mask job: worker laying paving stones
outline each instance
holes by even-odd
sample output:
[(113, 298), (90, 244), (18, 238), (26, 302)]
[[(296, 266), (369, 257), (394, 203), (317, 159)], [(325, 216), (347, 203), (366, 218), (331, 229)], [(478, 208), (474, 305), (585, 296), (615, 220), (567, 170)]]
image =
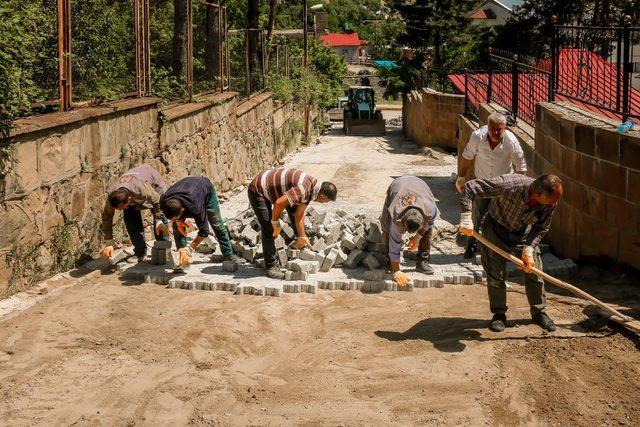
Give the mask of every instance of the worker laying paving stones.
[[(193, 253), (203, 240), (210, 234), (209, 225), (211, 226), (220, 246), (224, 262), (238, 263), (238, 258), (234, 255), (228, 230), (223, 221), (219, 206), (220, 204), (214, 187), (211, 181), (205, 177), (187, 177), (177, 182), (168, 189), (160, 199), (160, 206), (166, 217), (173, 222), (173, 230), (174, 238), (179, 257), (179, 265), (184, 266), (190, 264)], [(185, 221), (188, 218), (193, 218), (198, 229), (197, 237), (188, 245), (187, 232), (188, 226)]]
[(414, 234), (410, 239), (408, 245), (409, 250), (413, 252), (418, 251), (418, 255), (416, 259), (416, 271), (427, 274), (433, 274), (434, 270), (429, 264), (431, 241), (433, 227), (438, 211), (433, 194), (427, 184), (419, 178), (412, 176), (403, 176), (395, 179), (388, 188), (385, 202), (380, 219), (383, 234), (382, 241), (388, 255), (390, 265), (394, 280), (399, 286), (407, 286), (409, 282), (408, 276), (400, 270), (401, 249), (403, 244), (402, 236), (406, 232)]
[[(488, 118), (488, 125), (483, 126), (473, 132), (463, 152), (458, 175), (455, 185), (458, 192), (462, 191), (470, 165), (474, 162), (474, 175), (476, 179), (487, 179), (506, 174), (513, 173), (514, 169), (517, 173), (526, 174), (527, 166), (523, 151), (518, 140), (512, 132), (506, 129), (507, 118), (499, 113), (492, 113)], [(472, 218), (476, 232), (481, 229), (482, 220), (486, 214), (489, 204), (489, 199), (474, 199), (472, 210)], [(477, 243), (475, 238), (469, 236), (463, 258), (469, 259), (477, 252)]]
[[(462, 210), (459, 231), (469, 236), (473, 235), (472, 203), (477, 199), (486, 199), (490, 200), (487, 216), (483, 226), (483, 236), (506, 252), (514, 252), (520, 245), (524, 245), (521, 252), (525, 277), (524, 283), (533, 321), (547, 331), (553, 331), (557, 328), (551, 318), (545, 313), (546, 301), (543, 280), (531, 272), (531, 267), (543, 268), (540, 254), (539, 245), (548, 230), (558, 201), (562, 195), (563, 189), (561, 179), (554, 175), (543, 175), (536, 179), (518, 174), (508, 174), (489, 179), (478, 179), (467, 182), (463, 188), (461, 200)], [(482, 265), (486, 273), (490, 309), (493, 315), (489, 328), (497, 332), (504, 331), (506, 324), (507, 298), (506, 283), (507, 271), (506, 260), (483, 245), (481, 249)]]
[[(123, 219), (128, 233), (134, 248), (134, 254), (138, 262), (144, 261), (147, 250), (144, 233), (144, 226), (141, 213), (142, 210), (151, 210), (154, 218), (154, 224), (158, 221), (168, 223), (159, 207), (160, 197), (166, 190), (166, 185), (160, 174), (149, 165), (141, 165), (126, 172), (119, 178), (109, 193), (102, 215), (102, 226), (105, 242), (105, 246), (102, 252), (103, 257), (111, 260), (115, 263), (127, 256), (113, 240), (113, 219), (115, 210), (123, 210)], [(154, 225), (154, 233), (157, 240), (164, 240), (168, 239), (168, 233), (164, 233), (159, 228), (157, 233)]]
[(276, 256), (276, 247), (275, 240), (283, 232), (283, 224), (280, 220), (281, 213), (286, 209), (291, 225), (284, 225), (289, 229), (286, 234), (288, 238), (297, 237), (292, 249), (297, 250), (313, 247), (305, 231), (305, 212), (310, 202), (324, 203), (336, 200), (337, 192), (336, 186), (330, 182), (320, 182), (313, 177), (297, 169), (278, 168), (264, 171), (258, 174), (249, 185), (248, 192), (249, 202), (257, 218), (261, 231), (264, 264), (267, 276), (273, 278), (284, 278), (285, 274), (278, 268)]

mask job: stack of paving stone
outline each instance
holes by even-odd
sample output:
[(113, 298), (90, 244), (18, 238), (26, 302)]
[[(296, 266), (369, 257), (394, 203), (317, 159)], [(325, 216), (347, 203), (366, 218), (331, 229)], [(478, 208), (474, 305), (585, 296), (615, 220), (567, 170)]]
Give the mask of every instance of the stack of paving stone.
[[(364, 214), (350, 215), (341, 209), (334, 212), (319, 212), (310, 206), (307, 210), (308, 222), (308, 234), (312, 247), (299, 250), (293, 249), (291, 245), (295, 240), (295, 233), (292, 225), (285, 220), (281, 234), (276, 240), (277, 257), (281, 267), (285, 269), (285, 280), (306, 281), (311, 273), (327, 272), (334, 267), (354, 269), (361, 265), (371, 270), (377, 269), (386, 264), (386, 257), (383, 253), (382, 233), (379, 221)], [(252, 263), (260, 267), (264, 267), (264, 262), (261, 243), (261, 234), (259, 224), (252, 211), (247, 211), (241, 216), (227, 223), (232, 239), (235, 252), (248, 263)]]

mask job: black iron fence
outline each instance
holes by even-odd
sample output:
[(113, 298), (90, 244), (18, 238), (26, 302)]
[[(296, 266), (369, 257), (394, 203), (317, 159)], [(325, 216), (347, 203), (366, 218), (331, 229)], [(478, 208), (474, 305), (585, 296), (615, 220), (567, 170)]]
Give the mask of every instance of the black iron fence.
[(516, 119), (520, 119), (534, 126), (536, 105), (542, 102), (559, 100), (572, 102), (599, 110), (611, 117), (617, 117), (623, 120), (630, 118), (640, 118), (640, 91), (633, 86), (640, 73), (640, 29), (626, 25), (617, 27), (568, 26), (555, 25), (548, 57), (538, 59), (495, 49), (489, 51), (489, 64), (485, 71), (465, 70), (463, 74), (467, 108), (468, 113), (477, 114), (478, 104), (494, 102), (502, 106)]

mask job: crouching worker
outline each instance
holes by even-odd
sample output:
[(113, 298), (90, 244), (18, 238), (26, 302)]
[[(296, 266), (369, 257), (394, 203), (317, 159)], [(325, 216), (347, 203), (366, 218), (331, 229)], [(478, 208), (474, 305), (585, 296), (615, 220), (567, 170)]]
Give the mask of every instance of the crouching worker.
[(120, 247), (113, 241), (113, 219), (115, 210), (122, 210), (124, 222), (131, 241), (134, 246), (134, 254), (139, 262), (143, 261), (147, 251), (144, 233), (144, 226), (141, 213), (142, 210), (151, 210), (154, 218), (154, 232), (156, 240), (164, 240), (169, 236), (165, 234), (156, 232), (156, 221), (166, 221), (159, 207), (160, 198), (167, 188), (160, 174), (149, 165), (142, 165), (128, 171), (121, 176), (110, 191), (102, 215), (102, 226), (105, 242), (105, 246), (102, 252), (103, 258), (109, 258), (115, 249)]
[(291, 224), (295, 224), (294, 231), (297, 238), (294, 246), (295, 250), (311, 246), (310, 242), (306, 235), (304, 221), (306, 208), (311, 201), (322, 203), (336, 200), (337, 194), (336, 186), (330, 182), (320, 182), (311, 176), (297, 169), (278, 168), (261, 172), (251, 182), (248, 189), (248, 196), (250, 204), (253, 209), (260, 224), (262, 236), (262, 243), (267, 277), (282, 279), (284, 275), (277, 266), (275, 240), (282, 230), (280, 219), (283, 210), (287, 211)]
[[(175, 243), (180, 255), (180, 265), (190, 263), (193, 253), (202, 241), (210, 234), (208, 224), (210, 224), (219, 243), (225, 260), (239, 260), (233, 253), (229, 232), (223, 221), (219, 206), (219, 201), (214, 187), (211, 181), (205, 177), (188, 177), (178, 181), (165, 192), (160, 201), (160, 206), (165, 216), (173, 222), (173, 231)], [(198, 231), (198, 236), (188, 245), (187, 234), (187, 225), (184, 221), (188, 218), (194, 218)]]
[[(520, 256), (524, 264), (522, 268), (525, 274), (524, 281), (526, 293), (533, 321), (547, 331), (554, 331), (557, 327), (545, 312), (546, 300), (543, 280), (531, 272), (531, 266), (543, 270), (538, 246), (549, 229), (552, 217), (563, 191), (562, 183), (559, 177), (552, 175), (543, 175), (536, 179), (518, 174), (508, 174), (488, 179), (478, 179), (467, 182), (463, 188), (461, 200), (462, 211), (459, 231), (469, 236), (473, 235), (472, 205), (476, 199), (490, 199), (487, 216), (483, 225), (482, 233), (485, 238), (506, 252), (516, 252), (518, 245), (523, 245)], [(487, 284), (490, 309), (493, 314), (489, 327), (492, 331), (499, 332), (504, 330), (506, 326), (507, 297), (506, 284), (506, 260), (483, 244), (481, 250), (482, 265), (487, 275)]]
[(399, 286), (406, 286), (409, 281), (408, 276), (400, 270), (401, 251), (403, 244), (402, 236), (406, 232), (414, 234), (408, 242), (408, 249), (413, 252), (418, 251), (417, 258), (416, 270), (426, 274), (433, 274), (434, 270), (429, 264), (432, 232), (434, 224), (438, 211), (433, 194), (427, 184), (419, 178), (412, 176), (403, 176), (395, 179), (388, 188), (385, 202), (380, 220), (383, 233), (383, 243), (386, 247), (394, 280)]

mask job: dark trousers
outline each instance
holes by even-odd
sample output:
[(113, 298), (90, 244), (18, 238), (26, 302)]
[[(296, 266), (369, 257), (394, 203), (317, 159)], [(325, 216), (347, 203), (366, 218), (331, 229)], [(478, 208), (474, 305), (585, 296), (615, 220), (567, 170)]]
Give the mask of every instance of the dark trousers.
[[(136, 257), (145, 257), (147, 250), (144, 233), (144, 225), (140, 209), (134, 206), (130, 206), (123, 211), (123, 219), (131, 241), (134, 247), (134, 253)], [(155, 217), (154, 219), (153, 231), (156, 240), (166, 240), (168, 236), (165, 236), (164, 233), (157, 234), (155, 231)], [(163, 218), (162, 222), (166, 225), (167, 221)]]
[[(262, 243), (265, 265), (268, 270), (276, 264), (276, 254), (275, 239), (273, 236), (273, 227), (271, 223), (272, 207), (272, 203), (260, 196), (256, 193), (249, 189), (248, 192), (248, 197), (250, 205), (254, 211), (261, 228)], [(288, 206), (286, 210), (294, 230), (296, 236), (299, 235), (295, 226), (295, 207)]]
[[(481, 251), (482, 265), (487, 275), (487, 286), (491, 312), (495, 314), (505, 314), (508, 308), (506, 303), (507, 295), (506, 286), (507, 260), (483, 245)], [(488, 216), (483, 225), (483, 236), (498, 247), (519, 257), (521, 253), (516, 252), (516, 247), (522, 242), (523, 234), (512, 233), (494, 221)], [(543, 280), (534, 274), (524, 274), (525, 289), (532, 316), (544, 311), (546, 304), (546, 300)], [(538, 247), (534, 251), (534, 257), (535, 265), (538, 269), (542, 269), (542, 263)]]
[[(432, 234), (433, 234), (433, 227), (430, 227), (421, 238), (419, 242), (417, 257), (418, 261), (429, 258), (430, 254)], [(383, 254), (388, 257), (389, 249), (389, 234), (385, 231), (383, 231), (382, 236), (382, 246)]]
[[(214, 193), (207, 202), (206, 210), (208, 221), (220, 246), (223, 255), (230, 255), (233, 251), (229, 232), (227, 227), (223, 220), (219, 205), (219, 200), (216, 193)], [(173, 230), (175, 242), (177, 248), (184, 248), (188, 243), (187, 237), (182, 235), (179, 231), (175, 220), (173, 223)]]

